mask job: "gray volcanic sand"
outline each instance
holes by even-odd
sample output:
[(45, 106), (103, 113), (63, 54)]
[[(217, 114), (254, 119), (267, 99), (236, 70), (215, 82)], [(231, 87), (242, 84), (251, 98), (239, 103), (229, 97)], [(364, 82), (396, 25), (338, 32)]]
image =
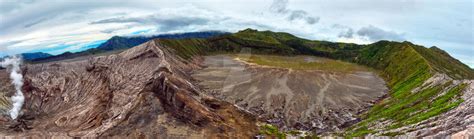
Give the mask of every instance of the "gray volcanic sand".
[[(204, 63), (206, 67), (193, 73), (193, 77), (205, 88), (209, 94), (233, 103), (261, 116), (269, 122), (278, 125), (283, 128), (292, 128), (321, 131), (321, 132), (337, 130), (346, 123), (355, 120), (355, 115), (359, 112), (364, 110), (368, 107), (381, 96), (385, 94), (388, 90), (383, 80), (375, 74), (371, 72), (360, 72), (346, 73), (325, 71), (307, 70), (294, 70), (279, 68), (274, 68), (251, 65), (235, 60), (231, 56), (225, 55), (217, 55), (213, 56), (206, 56)], [(308, 56), (305, 60), (312, 61), (316, 61), (317, 57)]]

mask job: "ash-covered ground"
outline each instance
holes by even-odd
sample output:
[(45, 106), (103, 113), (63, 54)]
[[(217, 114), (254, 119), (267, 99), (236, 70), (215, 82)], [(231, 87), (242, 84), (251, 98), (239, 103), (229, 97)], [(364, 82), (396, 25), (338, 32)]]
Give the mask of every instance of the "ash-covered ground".
[[(216, 55), (214, 56), (206, 56), (203, 64), (206, 68), (196, 71), (192, 76), (200, 82), (199, 84), (208, 90), (207, 92), (214, 96), (236, 104), (260, 116), (269, 122), (288, 129), (296, 129), (313, 130), (319, 132), (336, 131), (356, 120), (355, 115), (360, 112), (366, 110), (375, 101), (380, 97), (387, 93), (388, 89), (385, 85), (384, 81), (373, 72), (365, 71), (342, 72), (315, 70), (297, 70), (257, 65), (241, 61), (230, 55)], [(309, 62), (317, 62), (318, 57), (308, 57), (303, 59), (313, 59)]]

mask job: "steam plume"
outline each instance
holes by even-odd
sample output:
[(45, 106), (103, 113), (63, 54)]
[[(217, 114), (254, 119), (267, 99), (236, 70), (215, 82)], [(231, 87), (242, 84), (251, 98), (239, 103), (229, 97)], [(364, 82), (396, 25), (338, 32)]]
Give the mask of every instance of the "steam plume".
[(24, 96), (21, 90), (21, 88), (23, 85), (23, 76), (20, 71), (21, 58), (17, 56), (7, 58), (3, 60), (5, 61), (0, 62), (0, 66), (3, 67), (11, 67), (11, 71), (10, 76), (12, 83), (15, 87), (16, 93), (11, 98), (13, 105), (12, 109), (9, 111), (11, 119), (16, 119), (18, 116), (24, 102)]

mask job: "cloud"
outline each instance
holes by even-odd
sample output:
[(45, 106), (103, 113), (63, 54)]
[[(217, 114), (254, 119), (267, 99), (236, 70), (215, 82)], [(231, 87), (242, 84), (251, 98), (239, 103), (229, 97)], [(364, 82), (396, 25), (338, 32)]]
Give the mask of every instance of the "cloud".
[(346, 30), (339, 33), (338, 36), (338, 37), (345, 38), (353, 38), (354, 34), (353, 36), (354, 32), (352, 28), (347, 28)]
[(34, 0), (29, 0), (13, 1), (4, 1), (0, 0), (0, 14), (4, 14), (13, 12), (28, 4), (30, 4), (34, 2)]
[(299, 19), (303, 19), (304, 20), (309, 24), (314, 24), (318, 22), (319, 22), (320, 18), (318, 17), (313, 17), (309, 16), (307, 12), (302, 10), (294, 10), (296, 11), (292, 11), (288, 18), (291, 21)]
[(335, 31), (333, 32), (338, 32), (337, 35), (338, 40), (336, 41), (349, 42), (354, 43), (358, 43), (362, 44), (371, 43), (364, 40), (360, 40), (362, 39), (358, 38), (357, 34), (355, 34), (354, 29), (348, 26), (339, 24), (334, 24), (332, 25), (331, 26), (331, 30)]
[(364, 26), (357, 30), (357, 31), (352, 28), (352, 27), (346, 25), (336, 24), (331, 25), (331, 29), (338, 33), (337, 35), (338, 41), (349, 42), (363, 44), (367, 44), (372, 43), (376, 41), (382, 40), (401, 41), (405, 41), (405, 34), (403, 33), (397, 33), (399, 32), (385, 30), (378, 27), (372, 25)]
[(270, 10), (277, 13), (283, 13), (281, 14), (287, 13), (290, 11), (287, 8), (289, 1), (287, 0), (273, 0), (273, 2), (271, 6), (270, 5)]
[(318, 17), (313, 17), (309, 15), (306, 11), (302, 10), (294, 10), (287, 8), (289, 4), (289, 1), (287, 0), (274, 0), (271, 6), (270, 7), (270, 11), (274, 12), (275, 13), (287, 16), (287, 20), (292, 21), (300, 20), (304, 21), (308, 24), (314, 24), (319, 22), (320, 18)]
[[(45, 3), (38, 3), (19, 9), (13, 10), (12, 13), (20, 13), (21, 18), (10, 16), (0, 23), (0, 50), (0, 56), (9, 55), (27, 52), (46, 51), (57, 54), (66, 51), (76, 51), (84, 48), (82, 44), (86, 44), (101, 40), (107, 39), (115, 35), (132, 35), (139, 31), (148, 30), (139, 34), (150, 35), (164, 33), (170, 33), (187, 32), (211, 30), (217, 30), (233, 32), (241, 29), (251, 27), (251, 28), (275, 30), (274, 25), (268, 25), (269, 22), (223, 14), (203, 8), (192, 5), (179, 5), (179, 7), (143, 9), (123, 8), (118, 9), (113, 7), (109, 8), (97, 8), (97, 5), (90, 7), (68, 9), (69, 5), (73, 5), (75, 3), (66, 3), (65, 7), (58, 6), (48, 7), (52, 10), (48, 10), (43, 14), (31, 13), (29, 8), (39, 7)], [(52, 3), (52, 5), (61, 5), (61, 3)], [(16, 24), (13, 23), (20, 20), (24, 20)], [(65, 10), (60, 12), (59, 8)], [(59, 15), (53, 13), (63, 13)]]
[(387, 40), (400, 41), (405, 41), (404, 36), (403, 34), (392, 31), (387, 31), (377, 27), (370, 25), (365, 27), (360, 28), (357, 32), (357, 35), (364, 37), (365, 37), (371, 41)]
[(44, 17), (46, 18), (42, 18), (38, 20), (28, 23), (24, 25), (24, 28), (29, 28), (36, 25), (44, 22), (52, 18), (50, 17)]
[(167, 31), (189, 26), (194, 25), (204, 25), (209, 23), (210, 19), (199, 17), (186, 17), (182, 16), (170, 17), (158, 15), (149, 15), (151, 16), (135, 17), (128, 17), (110, 18), (92, 22), (89, 24), (98, 24), (119, 23), (131, 23), (143, 25), (155, 25), (159, 26), (160, 30), (163, 31)]
[(355, 37), (354, 32), (354, 30), (350, 27), (344, 25), (338, 24), (334, 24), (330, 27), (335, 30), (339, 30), (339, 34), (336, 36), (339, 38), (353, 38)]

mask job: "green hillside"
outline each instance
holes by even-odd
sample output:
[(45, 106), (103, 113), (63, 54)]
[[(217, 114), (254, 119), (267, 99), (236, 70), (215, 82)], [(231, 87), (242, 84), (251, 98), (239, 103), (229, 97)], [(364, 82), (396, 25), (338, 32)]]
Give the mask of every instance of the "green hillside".
[(159, 41), (155, 40), (156, 42), (161, 43), (165, 46), (171, 48), (170, 50), (174, 51), (177, 55), (185, 59), (189, 59), (197, 55), (202, 55), (206, 54), (210, 50), (209, 46), (211, 45), (207, 40), (203, 39), (160, 39)]
[(432, 67), (435, 70), (442, 73), (446, 73), (452, 77), (452, 78), (459, 79), (468, 78), (473, 79), (474, 77), (473, 69), (462, 63), (458, 60), (452, 57), (446, 52), (434, 46), (428, 49), (428, 48), (421, 46), (412, 44), (413, 48), (421, 55), (425, 58)]
[[(361, 116), (362, 121), (349, 129), (348, 136), (358, 136), (396, 128), (416, 123), (442, 113), (459, 105), (462, 101), (459, 96), (461, 91), (465, 86), (463, 85), (447, 88), (452, 84), (448, 83), (442, 86), (438, 86), (430, 88), (425, 88), (415, 94), (410, 91), (421, 86), (423, 82), (437, 72), (444, 73), (453, 77), (464, 78), (472, 78), (473, 71), (463, 64), (452, 58), (448, 55), (440, 56), (441, 54), (424, 47), (415, 45), (409, 42), (397, 42), (381, 41), (370, 45), (362, 49), (356, 61), (357, 62), (374, 68), (380, 70), (380, 74), (384, 77), (391, 90), (388, 97), (372, 107), (368, 112)], [(370, 128), (376, 124), (389, 121), (389, 123), (375, 130)], [(445, 89), (450, 89), (445, 95), (438, 95)], [(439, 63), (452, 63), (448, 66), (444, 66)], [(457, 72), (444, 72), (447, 70), (455, 71)], [(386, 134), (389, 135), (395, 135), (399, 133)]]
[[(299, 38), (293, 35), (286, 33), (247, 29), (236, 33), (224, 35), (207, 39), (162, 40), (165, 45), (174, 49), (178, 55), (186, 59), (190, 58), (195, 55), (202, 55), (218, 53), (239, 53), (244, 48), (250, 48), (252, 53), (257, 54), (282, 55), (312, 55), (325, 57), (342, 60), (371, 67), (377, 71), (381, 77), (383, 77), (390, 89), (388, 96), (375, 105), (366, 113), (360, 115), (361, 121), (355, 125), (347, 129), (346, 136), (361, 136), (370, 133), (375, 133), (416, 123), (440, 114), (459, 105), (463, 101), (459, 96), (465, 85), (452, 86), (450, 82), (442, 86), (438, 86), (430, 88), (424, 88), (420, 91), (416, 93), (410, 92), (415, 88), (421, 86), (424, 81), (431, 77), (436, 73), (444, 73), (455, 79), (474, 79), (474, 71), (464, 64), (453, 58), (447, 53), (436, 47), (428, 48), (407, 42), (380, 41), (369, 45), (362, 45), (347, 43), (342, 43), (310, 40)], [(390, 121), (390, 124), (385, 125), (377, 129), (370, 128), (379, 122)], [(441, 96), (442, 90), (449, 90)], [(395, 135), (399, 133), (392, 133), (388, 135)]]
[(250, 29), (247, 29), (236, 33), (213, 38), (209, 39), (209, 40), (213, 45), (214, 50), (230, 52), (240, 52), (240, 48), (252, 48), (252, 53), (265, 54), (292, 55), (314, 55), (328, 57), (335, 59), (342, 59), (349, 60), (357, 56), (358, 50), (364, 46), (350, 43), (339, 43), (324, 41), (318, 41), (303, 39), (290, 34), (281, 32), (261, 31), (254, 30)]

